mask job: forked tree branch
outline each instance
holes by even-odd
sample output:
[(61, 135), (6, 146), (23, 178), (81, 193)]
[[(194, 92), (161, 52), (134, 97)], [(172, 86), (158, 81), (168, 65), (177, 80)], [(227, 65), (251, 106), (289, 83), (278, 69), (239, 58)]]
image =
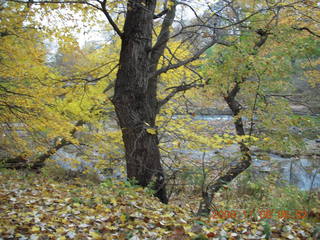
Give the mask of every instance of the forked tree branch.
[(164, 73), (168, 72), (169, 70), (176, 69), (182, 66), (192, 62), (198, 59), (205, 51), (211, 47), (216, 44), (219, 44), (227, 46), (231, 46), (232, 44), (232, 43), (224, 41), (216, 40), (218, 39), (214, 39), (202, 48), (191, 57), (183, 61), (181, 61), (175, 64), (169, 65), (158, 70), (154, 73), (149, 76), (149, 80), (150, 79)]
[(167, 88), (166, 90), (174, 89), (163, 99), (158, 101), (158, 108), (160, 108), (176, 95), (177, 93), (186, 91), (193, 88), (198, 88), (203, 87), (208, 83), (210, 79), (209, 79), (204, 83), (198, 83), (194, 82), (189, 84), (183, 84), (179, 86)]

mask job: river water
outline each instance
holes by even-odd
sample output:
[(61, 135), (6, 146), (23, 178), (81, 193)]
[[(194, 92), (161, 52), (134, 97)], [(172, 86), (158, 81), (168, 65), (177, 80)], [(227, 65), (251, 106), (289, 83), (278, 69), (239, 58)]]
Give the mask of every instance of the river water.
[[(271, 153), (267, 154), (269, 159), (265, 160), (259, 159), (259, 154), (254, 153), (253, 158), (252, 170), (257, 176), (261, 175), (261, 176), (278, 170), (282, 179), (287, 181), (287, 183), (294, 184), (303, 190), (307, 190), (320, 188), (320, 155), (312, 155), (296, 157), (283, 157), (279, 155)], [(66, 149), (60, 149), (53, 158), (64, 168), (76, 170), (69, 164), (62, 159), (71, 158), (77, 158), (82, 164), (79, 168), (88, 167), (95, 167), (93, 162), (88, 163), (82, 160), (80, 156), (71, 150), (66, 151)], [(198, 115), (191, 118), (194, 120), (201, 120), (208, 121), (209, 124), (233, 127), (232, 116), (228, 115)], [(229, 147), (216, 151), (210, 151), (206, 152), (206, 161), (222, 155), (232, 157), (239, 151), (237, 145), (231, 145)], [(173, 153), (188, 157), (194, 159), (201, 159), (203, 152), (186, 149), (173, 149)], [(317, 147), (320, 144), (313, 140), (305, 140)], [(123, 177), (119, 171), (114, 171), (115, 177)], [(173, 119), (184, 117), (181, 115), (173, 116)]]
[[(274, 171), (278, 171), (282, 179), (289, 184), (295, 185), (303, 190), (320, 189), (320, 143), (315, 140), (305, 139), (307, 146), (312, 146), (312, 148), (318, 148), (317, 154), (295, 157), (286, 157), (268, 152), (268, 160), (263, 160), (259, 158), (259, 154), (253, 153), (253, 159), (252, 170), (257, 174), (263, 175)], [(194, 120), (203, 120), (211, 122), (214, 124), (217, 122), (224, 125), (232, 124), (232, 115), (201, 115), (193, 117)], [(218, 154), (234, 155), (238, 150), (238, 146), (231, 146), (221, 150)], [(187, 151), (187, 154), (196, 155), (199, 157), (204, 153), (195, 151)], [(214, 151), (206, 153), (207, 158), (213, 158), (218, 152)]]

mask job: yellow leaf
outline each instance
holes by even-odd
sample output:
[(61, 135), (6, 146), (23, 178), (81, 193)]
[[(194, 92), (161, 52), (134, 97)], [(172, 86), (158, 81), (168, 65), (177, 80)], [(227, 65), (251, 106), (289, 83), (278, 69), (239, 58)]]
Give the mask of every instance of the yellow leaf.
[(34, 232), (39, 232), (40, 230), (41, 229), (37, 226), (33, 226), (35, 227), (32, 227), (31, 231)]
[(59, 227), (61, 228), (56, 229), (56, 233), (61, 234), (65, 232), (65, 229), (63, 227)]
[(127, 228), (132, 230), (133, 229), (135, 228), (131, 225), (128, 225)]
[(102, 237), (99, 233), (91, 231), (89, 234), (93, 239), (102, 239)]
[(110, 201), (115, 207), (117, 204), (117, 202), (115, 198), (111, 198)]
[[(117, 230), (118, 228), (114, 226), (107, 226), (105, 227), (109, 230)], [(129, 226), (131, 226), (130, 224)]]
[(146, 130), (149, 134), (154, 135), (155, 135), (157, 131), (155, 130), (157, 129), (151, 128), (147, 128)]
[(191, 232), (187, 232), (187, 233), (190, 237), (194, 237), (197, 236), (195, 233)]
[(126, 216), (124, 214), (120, 216), (120, 221), (123, 223), (127, 222), (126, 221)]
[(73, 206), (76, 207), (80, 207), (80, 204), (78, 203), (74, 203)]
[(175, 4), (174, 1), (170, 0), (168, 3), (168, 9), (172, 9), (173, 8)]

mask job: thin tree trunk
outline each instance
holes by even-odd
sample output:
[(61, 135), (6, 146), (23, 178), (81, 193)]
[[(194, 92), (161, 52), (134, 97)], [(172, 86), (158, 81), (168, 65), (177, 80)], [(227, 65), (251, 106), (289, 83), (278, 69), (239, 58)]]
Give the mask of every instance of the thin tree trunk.
[[(213, 198), (215, 193), (220, 190), (221, 187), (229, 183), (248, 168), (251, 165), (252, 161), (250, 150), (246, 144), (242, 141), (238, 143), (240, 147), (240, 152), (242, 153), (242, 157), (240, 161), (236, 165), (231, 167), (225, 174), (219, 177), (213, 185), (208, 186), (208, 191), (202, 193), (203, 200), (201, 201), (198, 212), (199, 215), (206, 215), (210, 214), (211, 202)], [(234, 124), (236, 132), (238, 136), (244, 136), (245, 134), (244, 125), (242, 119), (239, 115), (242, 108), (241, 104), (235, 99), (240, 90), (240, 84), (246, 81), (246, 78), (241, 78), (240, 82), (235, 79), (235, 84), (231, 91), (224, 98), (225, 102), (227, 103), (233, 114), (234, 118)], [(254, 52), (250, 55), (257, 55), (258, 51), (266, 42), (268, 38), (269, 34), (267, 30), (262, 30), (256, 32), (259, 36), (259, 41), (256, 42), (253, 48)], [(251, 134), (252, 129), (251, 127), (250, 134)]]
[[(251, 165), (252, 159), (249, 149), (244, 142), (239, 142), (240, 150), (242, 156), (240, 160), (236, 165), (229, 168), (228, 171), (218, 178), (212, 185), (208, 186), (207, 190), (202, 193), (203, 200), (201, 201), (200, 206), (198, 211), (198, 215), (210, 215), (211, 203), (215, 193), (219, 191), (223, 186), (231, 182), (240, 174), (244, 171)], [(230, 109), (232, 110), (235, 121), (234, 122), (235, 129), (238, 136), (242, 136), (245, 135), (244, 125), (241, 117), (238, 116), (241, 110), (241, 106), (239, 102), (235, 98), (240, 89), (239, 87), (239, 83), (236, 83), (234, 87), (230, 93), (224, 98)]]

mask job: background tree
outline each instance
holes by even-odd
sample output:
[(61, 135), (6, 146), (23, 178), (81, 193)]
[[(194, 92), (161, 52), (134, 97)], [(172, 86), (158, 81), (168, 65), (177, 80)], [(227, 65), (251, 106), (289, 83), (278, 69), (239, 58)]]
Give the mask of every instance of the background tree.
[[(99, 52), (81, 51), (74, 38), (66, 32), (57, 31), (41, 23), (40, 15), (36, 14), (36, 10), (27, 5), (13, 2), (2, 2), (1, 15), (1, 77), (1, 148), (2, 166), (9, 168), (23, 169), (27, 168), (38, 169), (44, 166), (46, 160), (64, 147), (69, 145), (84, 146), (83, 141), (88, 146), (93, 142), (97, 148), (97, 142), (101, 142), (101, 138), (114, 138), (119, 134), (114, 132), (105, 133), (101, 125), (95, 124), (111, 105), (104, 105), (103, 109), (101, 104), (106, 98), (103, 92), (106, 83), (96, 84), (98, 80), (90, 82), (93, 77), (101, 79), (109, 77), (115, 68), (112, 61), (102, 64), (94, 59), (99, 58)], [(60, 41), (61, 64), (58, 60), (53, 67), (49, 62), (49, 55), (46, 43), (54, 37)], [(91, 135), (91, 140), (79, 138), (79, 132), (87, 132), (89, 128), (83, 128), (84, 124), (94, 124), (101, 134)], [(119, 151), (117, 147), (109, 145), (113, 149), (114, 157), (119, 157)], [(98, 75), (102, 68), (108, 73), (103, 76)], [(68, 63), (68, 69), (62, 67), (62, 62)], [(80, 65), (87, 67), (81, 69)]]
[[(238, 142), (242, 156), (240, 160), (234, 163), (212, 183), (208, 183), (203, 193), (203, 206), (199, 208), (199, 213), (209, 213), (211, 201), (215, 193), (223, 186), (230, 182), (249, 167), (252, 162), (252, 153), (244, 138), (253, 136), (256, 140), (261, 139), (253, 144), (265, 149), (269, 147), (284, 152), (294, 152), (304, 144), (300, 135), (296, 132), (292, 131), (292, 127), (313, 126), (308, 117), (296, 117), (289, 107), (291, 94), (294, 90), (292, 79), (297, 67), (292, 60), (303, 54), (305, 59), (308, 54), (314, 55), (316, 49), (312, 47), (315, 42), (319, 43), (317, 36), (313, 36), (311, 41), (309, 34), (302, 34), (293, 27), (288, 26), (286, 18), (293, 13), (285, 8), (278, 7), (276, 11), (266, 15), (253, 17), (245, 26), (239, 26), (238, 30), (241, 36), (233, 46), (216, 48), (209, 55), (208, 68), (204, 68), (205, 74), (212, 79), (212, 83), (215, 88), (211, 88), (210, 91), (223, 98), (233, 113), (234, 118), (235, 134), (245, 137)], [(304, 49), (297, 49), (300, 41), (307, 42), (312, 51)], [(300, 21), (298, 16), (294, 21)], [(293, 39), (284, 42), (283, 39)]]

